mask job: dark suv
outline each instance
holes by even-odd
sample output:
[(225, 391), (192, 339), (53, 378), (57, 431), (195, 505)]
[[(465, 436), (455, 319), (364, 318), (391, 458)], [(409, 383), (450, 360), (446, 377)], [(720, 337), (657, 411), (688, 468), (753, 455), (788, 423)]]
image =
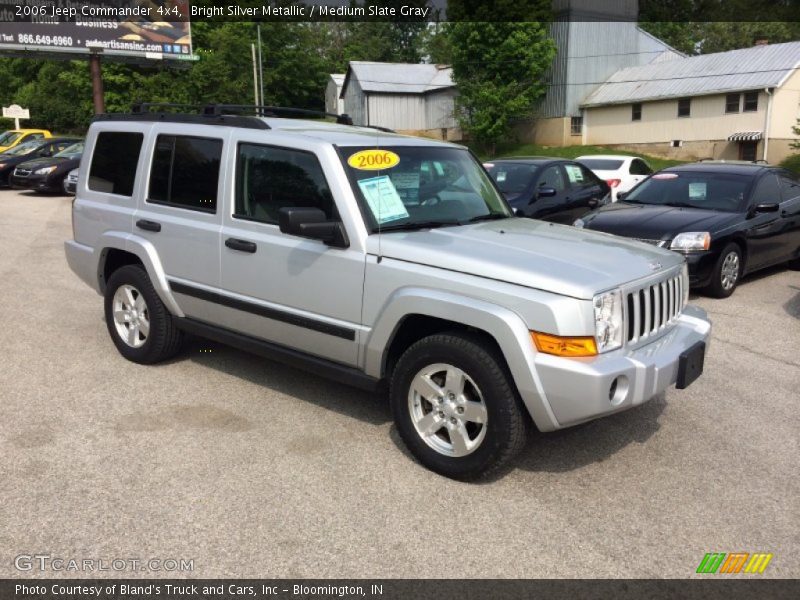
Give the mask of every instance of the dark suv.
[(576, 221), (574, 225), (637, 239), (680, 252), (686, 257), (692, 287), (705, 289), (715, 297), (731, 296), (742, 275), (786, 261), (800, 267), (800, 178), (787, 170), (761, 164), (744, 164), (698, 163), (662, 170), (639, 184), (617, 202), (603, 207)]

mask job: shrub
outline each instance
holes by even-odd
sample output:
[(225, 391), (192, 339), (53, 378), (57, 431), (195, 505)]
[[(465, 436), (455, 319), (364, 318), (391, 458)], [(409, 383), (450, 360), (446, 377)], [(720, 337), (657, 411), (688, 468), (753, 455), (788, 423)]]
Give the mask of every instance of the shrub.
[(788, 169), (796, 173), (800, 174), (800, 154), (796, 154), (790, 156), (783, 160), (780, 164), (781, 167)]

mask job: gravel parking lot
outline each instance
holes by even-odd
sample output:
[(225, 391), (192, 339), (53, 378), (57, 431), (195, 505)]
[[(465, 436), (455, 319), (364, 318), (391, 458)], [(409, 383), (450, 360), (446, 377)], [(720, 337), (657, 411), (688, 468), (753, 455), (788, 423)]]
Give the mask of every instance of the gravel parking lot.
[(671, 391), (640, 408), (558, 433), (536, 435), (511, 470), (488, 482), (470, 485), (447, 480), (422, 469), (403, 448), (383, 399), (213, 343), (193, 340), (176, 360), (151, 368), (124, 361), (114, 348), (102, 323), (102, 300), (67, 269), (62, 244), (70, 235), (70, 198), (4, 191), (0, 193), (0, 341), (0, 577), (103, 575), (98, 573), (18, 571), (13, 558), (24, 553), (66, 558), (192, 559), (193, 573), (140, 572), (145, 576), (240, 577), (688, 577), (707, 552), (770, 552), (775, 555), (764, 576), (800, 578), (800, 491), (798, 433), (800, 429), (800, 273), (778, 268), (746, 280), (730, 300), (692, 299), (709, 311), (715, 327), (704, 375), (686, 391)]

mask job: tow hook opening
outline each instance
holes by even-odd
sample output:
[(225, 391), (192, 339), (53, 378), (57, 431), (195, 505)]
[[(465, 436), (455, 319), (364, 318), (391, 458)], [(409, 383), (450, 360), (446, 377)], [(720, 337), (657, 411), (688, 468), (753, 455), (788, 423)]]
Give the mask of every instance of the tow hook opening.
[(609, 388), (609, 399), (612, 406), (618, 406), (627, 398), (629, 382), (627, 376), (617, 376), (612, 382)]

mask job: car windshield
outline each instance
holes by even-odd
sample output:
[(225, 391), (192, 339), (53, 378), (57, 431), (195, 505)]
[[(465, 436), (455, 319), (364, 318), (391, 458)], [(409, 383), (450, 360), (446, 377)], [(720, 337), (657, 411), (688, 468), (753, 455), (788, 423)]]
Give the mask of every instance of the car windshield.
[(40, 140), (25, 142), (18, 145), (8, 150), (3, 154), (14, 156), (22, 156), (34, 151), (42, 145)]
[(522, 192), (529, 187), (538, 170), (538, 166), (530, 164), (506, 162), (486, 162), (484, 166), (503, 194), (517, 194)]
[(0, 146), (7, 146), (14, 143), (18, 139), (21, 137), (22, 133), (13, 131), (5, 131), (0, 137)]
[(744, 209), (746, 194), (753, 178), (747, 176), (727, 173), (679, 172), (661, 172), (652, 176), (633, 189), (624, 199), (625, 202), (646, 204), (696, 208), (728, 212), (737, 212)]
[(74, 158), (78, 157), (83, 153), (84, 147), (84, 142), (79, 142), (69, 146), (60, 152), (54, 155), (55, 157)]
[(347, 147), (341, 149), (342, 160), (371, 232), (399, 229), (417, 229), (462, 224), (472, 221), (513, 216), (510, 209), (480, 165), (467, 150), (440, 146), (384, 146), (380, 147)]
[(588, 159), (582, 158), (577, 161), (592, 170), (617, 170), (621, 168), (623, 164), (624, 160), (606, 159)]

